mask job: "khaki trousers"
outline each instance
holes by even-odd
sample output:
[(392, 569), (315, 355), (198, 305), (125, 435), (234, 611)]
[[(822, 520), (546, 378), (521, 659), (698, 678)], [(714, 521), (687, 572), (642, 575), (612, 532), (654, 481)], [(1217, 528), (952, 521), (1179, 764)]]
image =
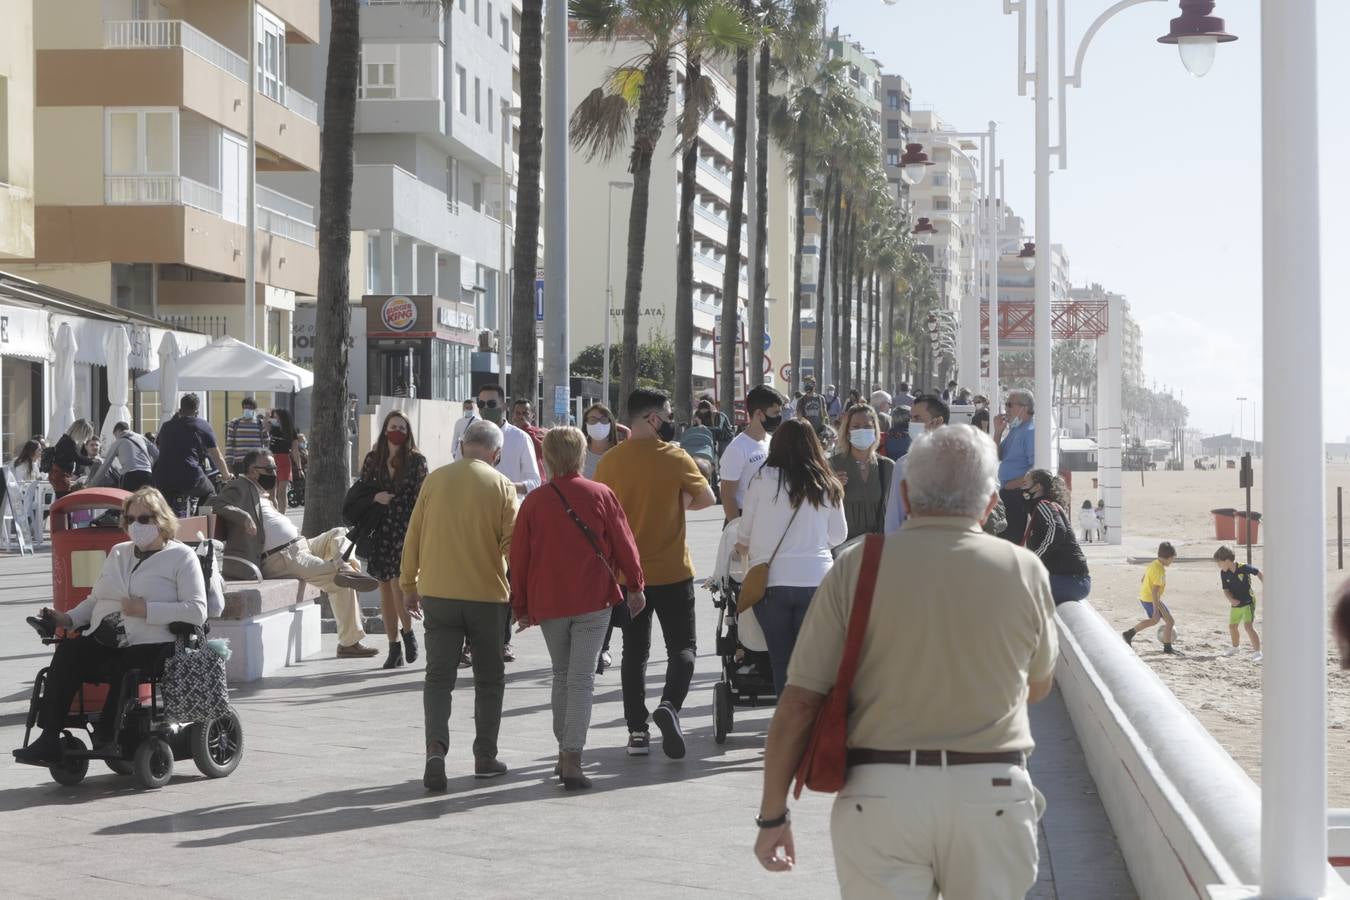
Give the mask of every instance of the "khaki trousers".
[(340, 646), (352, 646), (366, 636), (362, 623), (357, 595), (353, 589), (337, 586), (333, 580), (341, 565), (341, 556), (346, 548), (345, 529), (336, 528), (312, 538), (304, 539), (266, 558), (261, 568), (267, 578), (296, 578), (318, 587), (328, 595), (331, 608), (338, 627), (338, 642)]
[(831, 819), (831, 834), (841, 895), (846, 900), (994, 900), (1021, 900), (1036, 882), (1038, 869), (1037, 824), (1045, 804), (1024, 767), (1002, 764), (958, 766), (863, 765), (852, 768), (834, 804)]

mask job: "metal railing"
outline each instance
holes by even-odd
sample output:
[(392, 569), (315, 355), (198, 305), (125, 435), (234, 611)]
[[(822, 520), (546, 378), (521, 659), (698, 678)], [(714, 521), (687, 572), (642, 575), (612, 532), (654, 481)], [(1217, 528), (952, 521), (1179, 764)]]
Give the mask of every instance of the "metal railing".
[(247, 59), (182, 20), (111, 20), (105, 22), (104, 49), (151, 49), (180, 47), (244, 82), (249, 82)]
[(161, 314), (156, 319), (176, 329), (194, 331), (214, 338), (218, 338), (228, 334), (228, 317), (219, 316)]

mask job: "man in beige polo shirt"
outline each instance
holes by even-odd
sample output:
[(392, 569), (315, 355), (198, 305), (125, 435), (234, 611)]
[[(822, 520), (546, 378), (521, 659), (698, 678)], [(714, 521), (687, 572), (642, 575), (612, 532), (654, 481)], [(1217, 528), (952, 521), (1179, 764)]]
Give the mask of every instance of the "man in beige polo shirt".
[[(886, 538), (872, 610), (850, 699), (848, 778), (833, 807), (831, 830), (837, 871), (843, 898), (893, 898), (977, 900), (1024, 897), (1037, 878), (1037, 823), (1045, 802), (1030, 780), (1024, 760), (1034, 747), (1026, 707), (1050, 692), (1057, 649), (1053, 602), (1045, 569), (1031, 552), (981, 532), (981, 523), (997, 500), (996, 450), (988, 435), (968, 426), (944, 426), (916, 440), (908, 456), (902, 494), (909, 516), (900, 532)], [(817, 590), (804, 622), (768, 737), (756, 857), (770, 871), (790, 870), (796, 857), (786, 805), (789, 785), (825, 696), (836, 680), (863, 555), (861, 545), (843, 554)]]

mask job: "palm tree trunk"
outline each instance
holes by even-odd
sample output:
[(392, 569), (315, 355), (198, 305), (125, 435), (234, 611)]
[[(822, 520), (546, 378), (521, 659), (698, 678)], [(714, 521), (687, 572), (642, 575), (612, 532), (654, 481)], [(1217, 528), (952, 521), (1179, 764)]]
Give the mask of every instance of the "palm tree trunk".
[[(698, 141), (696, 136), (684, 150), (682, 161), (679, 216), (678, 224), (677, 285), (675, 317), (675, 385), (674, 410), (677, 421), (692, 422), (692, 375), (694, 333), (693, 320), (693, 209), (696, 193), (696, 169), (698, 157)], [(686, 113), (696, 101), (694, 90), (701, 77), (701, 60), (697, 53), (691, 53), (686, 61), (683, 97)], [(693, 30), (694, 12), (689, 12), (689, 28)]]
[(320, 206), (318, 245), (320, 260), (318, 280), (314, 362), (315, 386), (312, 414), (312, 447), (308, 472), (310, 486), (302, 530), (311, 537), (342, 524), (342, 503), (349, 485), (350, 463), (348, 420), (348, 345), (350, 333), (349, 270), (351, 251), (351, 210), (354, 170), (354, 134), (360, 54), (359, 0), (331, 0), (332, 17), (325, 82), (324, 126), (321, 135)]
[(822, 391), (829, 376), (825, 366), (826, 333), (829, 321), (830, 286), (830, 262), (832, 215), (834, 196), (835, 174), (829, 173), (826, 177), (821, 201), (818, 205), (820, 216), (820, 243), (817, 264), (815, 310), (816, 323), (813, 352), (813, 374), (818, 386)]
[(895, 334), (896, 324), (895, 319), (896, 291), (894, 270), (891, 272), (887, 289), (884, 362), (885, 372), (885, 387), (889, 390), (893, 390), (900, 379), (895, 366)]
[(758, 92), (757, 115), (756, 181), (755, 256), (750, 262), (754, 276), (754, 291), (750, 299), (749, 320), (749, 344), (747, 355), (751, 362), (747, 377), (750, 384), (759, 385), (764, 381), (762, 356), (767, 355), (763, 347), (766, 330), (767, 267), (765, 263), (768, 239), (768, 209), (769, 197), (768, 184), (770, 88), (772, 77), (769, 41), (761, 41), (756, 77)]
[(831, 268), (832, 288), (831, 297), (833, 330), (831, 334), (833, 353), (830, 381), (840, 388), (840, 393), (844, 394), (845, 369), (842, 337), (845, 329), (843, 298), (844, 292), (843, 269), (848, 252), (848, 244), (846, 238), (846, 223), (852, 207), (846, 200), (841, 176), (838, 194), (833, 237), (835, 250)]
[(652, 158), (661, 133), (669, 102), (670, 71), (668, 58), (652, 57), (646, 67), (634, 128), (635, 139), (629, 166), (634, 185), (628, 232), (628, 261), (625, 285), (620, 385), (621, 392), (622, 418), (627, 418), (627, 400), (637, 384), (639, 335), (638, 331), (646, 241)]
[[(784, 391), (790, 397), (798, 390), (801, 382), (800, 370), (802, 353), (801, 336), (802, 256), (804, 246), (805, 230), (804, 214), (807, 183), (806, 172), (806, 138), (804, 133), (798, 143), (796, 191), (796, 219), (794, 243), (793, 286), (790, 308), (789, 333), (790, 347), (790, 377)], [(819, 330), (819, 316), (817, 316), (817, 333)], [(819, 279), (817, 279), (817, 292), (819, 292)]]
[(741, 228), (744, 221), (744, 201), (747, 159), (748, 126), (749, 59), (748, 50), (742, 49), (736, 55), (736, 89), (733, 163), (728, 232), (723, 286), (718, 399), (722, 409), (731, 417), (734, 407), (739, 333), (738, 309), (740, 276)]
[(855, 317), (855, 300), (853, 278), (857, 252), (856, 237), (857, 218), (854, 211), (855, 204), (850, 202), (846, 217), (845, 233), (843, 247), (845, 252), (841, 256), (841, 284), (843, 288), (841, 310), (841, 351), (840, 382), (855, 386), (853, 380), (853, 354), (852, 350), (853, 328)]
[[(541, 191), (540, 186), (543, 143), (542, 105), (542, 0), (522, 0), (520, 45), (521, 95), (519, 165), (517, 176), (511, 305), (512, 379), (511, 394), (517, 397), (533, 398), (537, 395), (538, 371), (535, 313), (535, 274), (538, 264), (538, 243), (541, 209)], [(497, 115), (497, 110), (489, 110), (488, 115)]]

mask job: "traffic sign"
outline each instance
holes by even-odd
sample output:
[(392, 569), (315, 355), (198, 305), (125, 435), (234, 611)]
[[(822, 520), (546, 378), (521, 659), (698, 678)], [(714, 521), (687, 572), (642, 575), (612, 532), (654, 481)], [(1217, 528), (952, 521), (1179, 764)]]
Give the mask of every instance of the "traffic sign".
[(544, 319), (544, 307), (543, 303), (544, 291), (544, 269), (537, 269), (535, 285), (535, 303), (536, 321), (541, 323)]
[(790, 363), (786, 363), (780, 367), (779, 374), (785, 381), (789, 381), (792, 376), (792, 367)]
[(767, 353), (771, 348), (771, 339), (769, 334), (766, 330), (763, 334), (763, 350)]
[(767, 353), (764, 356), (764, 375), (772, 375), (773, 371), (773, 365), (770, 357), (769, 357)]

